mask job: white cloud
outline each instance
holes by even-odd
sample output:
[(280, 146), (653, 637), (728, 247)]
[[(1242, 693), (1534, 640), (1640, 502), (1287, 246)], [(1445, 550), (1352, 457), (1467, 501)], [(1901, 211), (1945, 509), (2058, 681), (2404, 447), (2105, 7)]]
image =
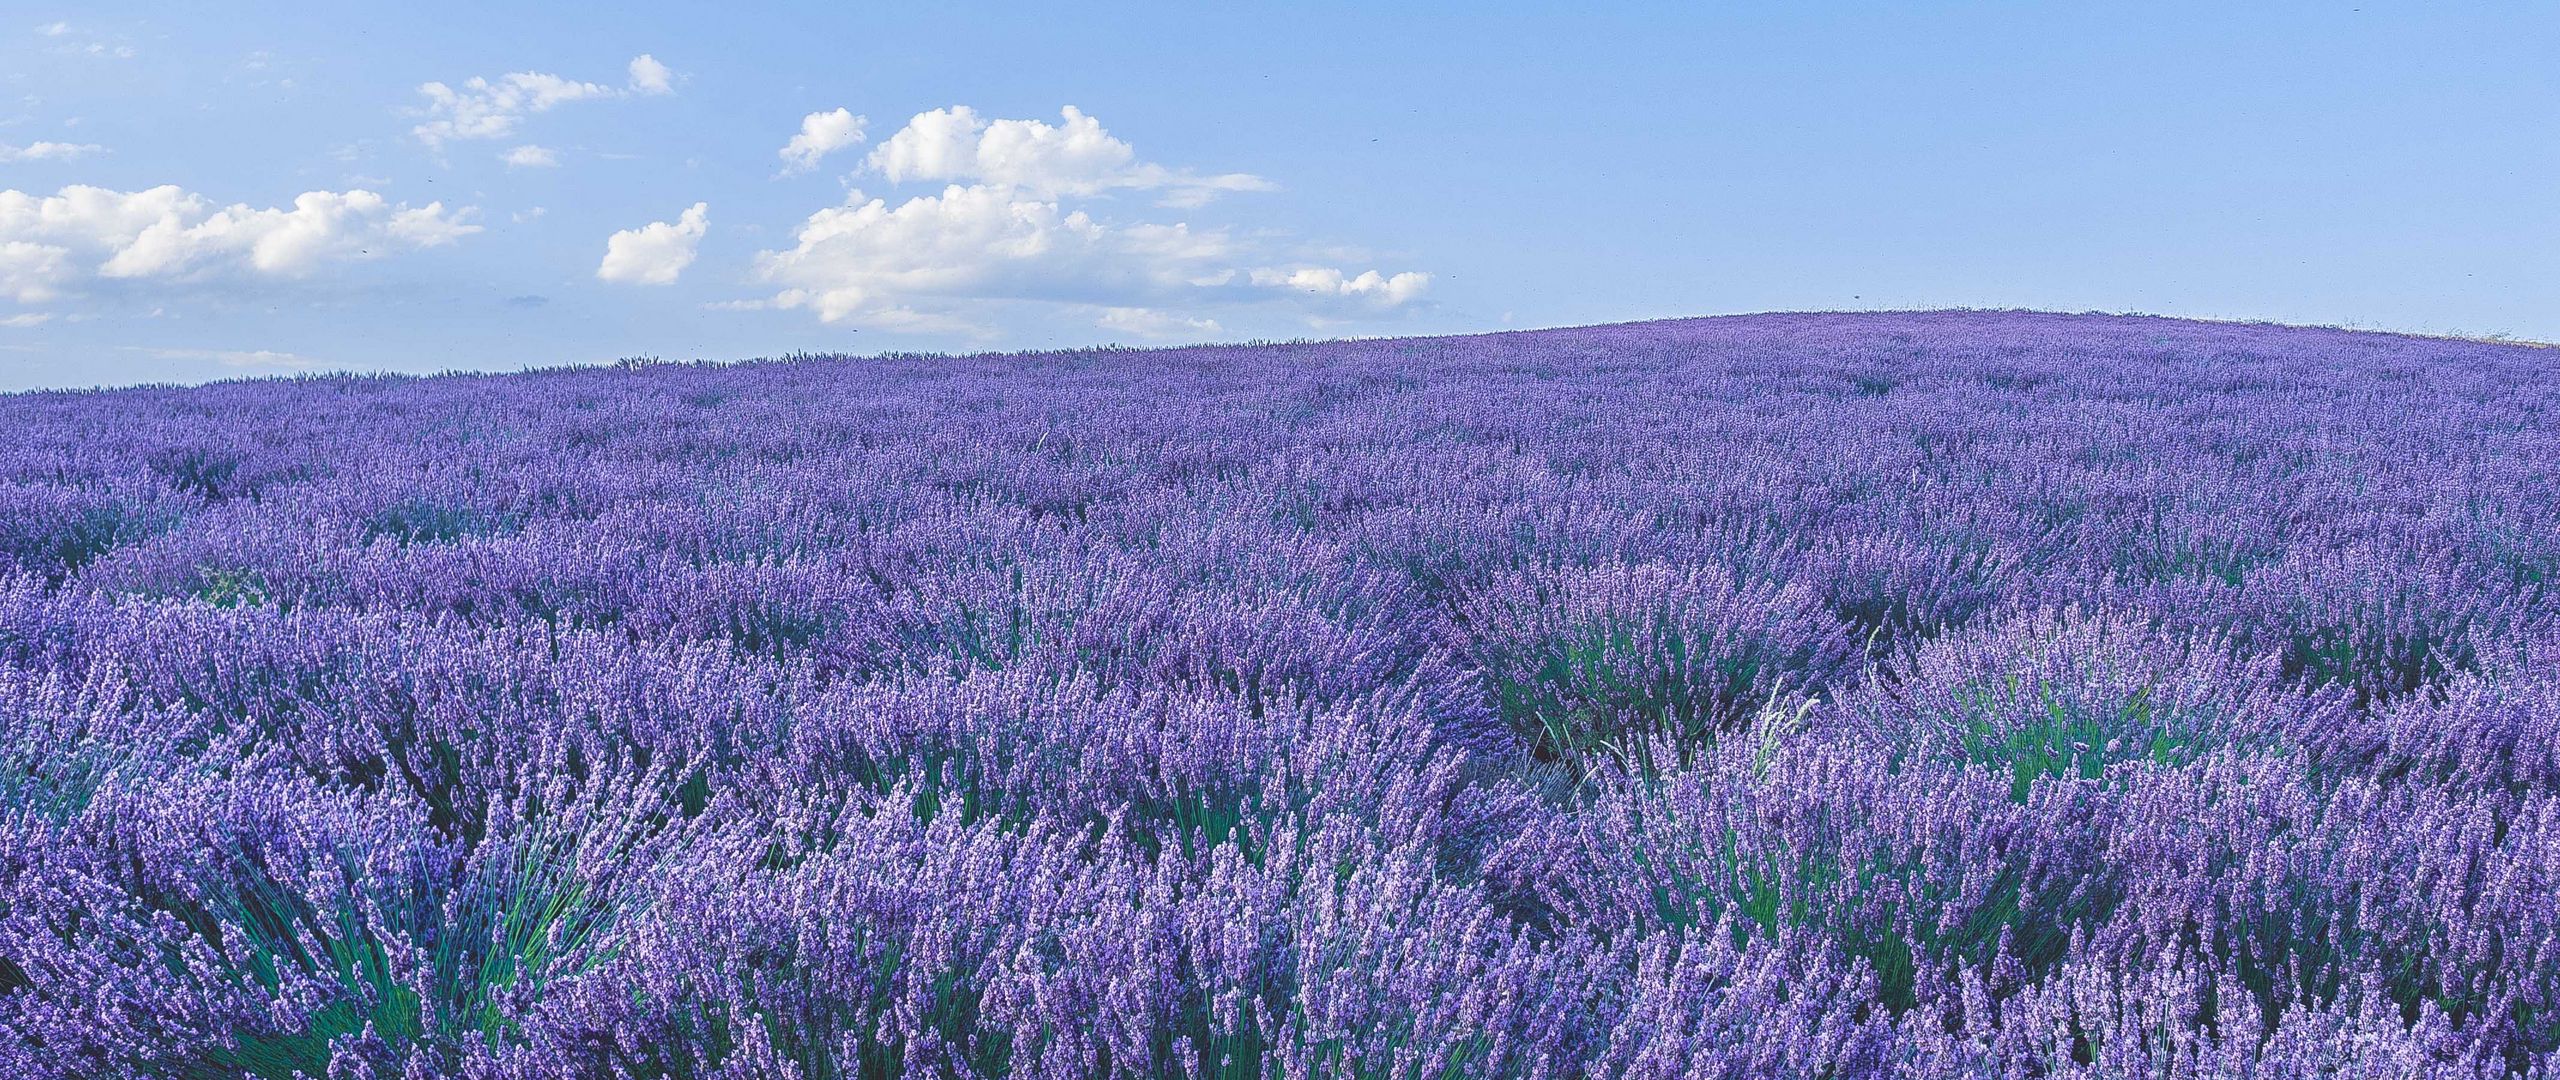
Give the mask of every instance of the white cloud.
[(440, 202), (413, 208), (365, 190), (305, 192), (288, 208), (254, 208), (246, 204), (223, 206), (170, 184), (132, 193), (74, 184), (49, 197), (13, 190), (0, 191), (0, 293), (23, 303), (44, 302), (101, 278), (195, 280), (227, 274), (269, 278), (300, 277), (329, 262), (372, 257), (393, 249), (435, 247), (480, 230), (464, 220), (469, 210), (448, 212)]
[(1123, 249), (1123, 238), (1080, 212), (1064, 212), (1056, 203), (1022, 199), (998, 188), (951, 186), (939, 195), (918, 197), (896, 205), (854, 192), (845, 205), (817, 211), (797, 230), (794, 249), (762, 253), (758, 270), (765, 280), (784, 286), (773, 301), (779, 306), (811, 309), (823, 320), (900, 318), (913, 302), (965, 299), (1048, 299), (1118, 279), (1108, 295), (1151, 291), (1145, 279), (1168, 269)]
[(1063, 107), (1057, 126), (1036, 120), (986, 119), (966, 105), (918, 113), (907, 125), (878, 145), (867, 158), (870, 167), (892, 182), (960, 181), (1012, 188), (1037, 198), (1097, 195), (1114, 189), (1159, 190), (1166, 205), (1195, 206), (1227, 192), (1272, 190), (1275, 185), (1261, 177), (1240, 173), (1203, 175), (1139, 161), (1132, 145), (1105, 132), (1099, 121), (1073, 106)]
[(546, 111), (561, 104), (612, 96), (613, 90), (600, 84), (577, 82), (542, 73), (514, 73), (493, 82), (479, 77), (468, 80), (460, 91), (437, 81), (419, 87), (430, 103), (425, 108), (426, 119), (412, 129), (414, 135), (435, 148), (450, 140), (503, 138), (514, 133), (524, 115)]
[(800, 129), (778, 153), (785, 163), (784, 173), (804, 172), (814, 168), (827, 154), (863, 143), (868, 117), (851, 113), (848, 109), (840, 107), (828, 112), (813, 112), (804, 117)]
[(525, 210), (515, 212), (510, 216), (513, 223), (522, 224), (537, 220), (547, 215), (547, 207), (541, 206), (534, 206)]
[(227, 367), (250, 369), (306, 370), (321, 367), (324, 361), (289, 352), (263, 349), (239, 350), (188, 348), (152, 348), (128, 347), (158, 359), (171, 360), (210, 360)]
[(662, 95), (673, 93), (673, 72), (664, 64), (649, 54), (642, 54), (629, 61), (627, 68), (628, 75), (627, 84), (631, 92), (648, 95)]
[(23, 146), (0, 144), (0, 163), (75, 160), (85, 156), (106, 152), (106, 147), (96, 144), (81, 144), (45, 141), (39, 141)]
[(579, 81), (548, 73), (524, 72), (506, 74), (494, 80), (473, 76), (458, 89), (441, 82), (428, 82), (418, 88), (427, 101), (420, 111), (422, 119), (411, 133), (432, 148), (440, 149), (447, 142), (472, 139), (499, 139), (514, 135), (525, 117), (569, 103), (636, 95), (659, 95), (672, 93), (672, 72), (646, 53), (630, 61), (628, 84), (620, 89), (597, 83)]
[(53, 317), (51, 313), (31, 313), (18, 314), (0, 318), (0, 327), (11, 328), (30, 328), (42, 325), (50, 321)]
[(1417, 297), (1427, 286), (1431, 276), (1417, 272), (1402, 272), (1389, 277), (1372, 270), (1349, 278), (1339, 269), (1323, 267), (1304, 267), (1291, 270), (1255, 269), (1249, 279), (1255, 285), (1280, 288), (1322, 296), (1375, 300), (1390, 306), (1403, 303)]
[(137, 52), (130, 46), (98, 40), (95, 34), (80, 34), (86, 42), (62, 41), (78, 32), (78, 28), (66, 21), (58, 20), (36, 26), (33, 33), (45, 38), (56, 39), (59, 43), (47, 47), (49, 52), (58, 55), (121, 59), (131, 59)]
[[(1314, 289), (1287, 286), (1295, 275), (1326, 272), (1315, 268), (1286, 271), (1252, 265), (1253, 253), (1223, 230), (1194, 230), (1184, 223), (1109, 225), (1084, 212), (993, 185), (955, 186), (896, 204), (854, 191), (845, 204), (813, 213), (796, 232), (793, 249), (760, 253), (757, 264), (761, 279), (781, 287), (765, 306), (811, 310), (824, 322), (852, 321), (885, 327), (972, 325), (972, 311), (990, 302), (1034, 301), (1111, 309), (1254, 302), (1314, 295)], [(1374, 271), (1349, 279), (1334, 269), (1334, 281), (1404, 282), (1329, 291), (1332, 308), (1354, 299), (1366, 310), (1384, 310), (1413, 300), (1428, 278), (1410, 273), (1386, 279)]]
[(707, 230), (707, 204), (698, 202), (683, 212), (677, 223), (655, 222), (638, 229), (617, 231), (608, 239), (606, 253), (597, 271), (598, 279), (609, 282), (656, 285), (672, 284), (696, 256), (698, 244)]
[(1111, 307), (1105, 309), (1096, 322), (1100, 327), (1143, 337), (1161, 339), (1192, 336), (1215, 336), (1223, 333), (1223, 327), (1214, 319), (1181, 317), (1152, 309), (1129, 307)]
[(275, 368), (308, 369), (320, 366), (322, 361), (295, 353), (272, 350), (215, 350), (210, 357), (227, 366), (238, 368)]
[[(1077, 203), (1122, 191), (1155, 191), (1160, 205), (1190, 206), (1227, 192), (1271, 189), (1270, 181), (1243, 173), (1204, 174), (1148, 163), (1095, 119), (1070, 105), (1058, 123), (986, 118), (965, 105), (919, 113), (869, 152), (865, 167), (892, 183), (943, 182), (941, 191), (901, 199), (850, 192), (844, 203), (812, 213), (794, 233), (792, 247), (759, 253), (756, 274), (777, 291), (737, 306), (808, 310), (824, 321), (900, 330), (984, 331), (991, 315), (1032, 304), (1079, 316), (1107, 330), (1156, 338), (1223, 334), (1209, 310), (1244, 306), (1292, 311), (1314, 321), (1382, 314), (1417, 301), (1431, 280), (1420, 272), (1353, 271), (1278, 258), (1258, 236), (1176, 222), (1115, 221)], [(782, 156), (793, 171), (814, 167), (828, 142), (847, 146), (861, 137), (861, 118), (842, 110), (809, 116)]]
[(43, 303), (57, 298), (77, 275), (71, 264), (69, 248), (29, 241), (0, 240), (0, 296), (6, 296), (22, 304)]
[(502, 159), (509, 168), (552, 168), (560, 165), (557, 153), (552, 149), (532, 144), (516, 146), (502, 155)]

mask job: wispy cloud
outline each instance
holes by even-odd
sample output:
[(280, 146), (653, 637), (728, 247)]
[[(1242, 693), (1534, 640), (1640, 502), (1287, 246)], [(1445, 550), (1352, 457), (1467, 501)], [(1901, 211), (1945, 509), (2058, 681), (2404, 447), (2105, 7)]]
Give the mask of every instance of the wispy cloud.
[(57, 20), (35, 26), (34, 34), (55, 42), (48, 50), (58, 55), (81, 56), (108, 59), (129, 59), (137, 55), (136, 50), (129, 45), (100, 38), (93, 34), (84, 34), (78, 27), (67, 21)]
[(411, 129), (414, 136), (434, 150), (454, 141), (505, 138), (515, 135), (525, 118), (569, 103), (634, 96), (655, 96), (673, 93), (674, 73), (650, 55), (644, 54), (629, 62), (626, 82), (621, 88), (536, 72), (511, 73), (494, 78), (472, 77), (457, 88), (441, 81), (422, 84), (418, 91), (427, 101), (418, 111), (420, 122)]
[(1223, 333), (1223, 327), (1214, 319), (1182, 317), (1146, 308), (1113, 307), (1105, 309), (1095, 323), (1102, 328), (1152, 339), (1166, 339), (1201, 336), (1215, 336)]
[(127, 347), (128, 351), (139, 352), (157, 359), (188, 361), (213, 361), (225, 367), (240, 369), (288, 370), (313, 370), (327, 365), (323, 360), (291, 352), (263, 349), (252, 350), (187, 348)]
[(69, 161), (107, 152), (107, 148), (99, 144), (38, 141), (23, 146), (0, 144), (0, 163), (51, 161)]
[(501, 156), (505, 163), (510, 169), (527, 168), (553, 168), (559, 166), (559, 157), (553, 149), (537, 145), (528, 144), (514, 147)]

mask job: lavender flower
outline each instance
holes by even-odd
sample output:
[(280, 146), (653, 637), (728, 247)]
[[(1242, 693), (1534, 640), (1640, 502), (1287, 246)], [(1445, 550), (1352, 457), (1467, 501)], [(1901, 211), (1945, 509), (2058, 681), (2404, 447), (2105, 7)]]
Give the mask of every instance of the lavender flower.
[(1466, 338), (970, 357), (825, 358), (412, 379), (338, 377), (0, 398), (0, 1075), (39, 1077), (1254, 1077), (2519, 1077), (2560, 1075), (2560, 429), (2552, 354), (2520, 346), (2151, 319), (1946, 312), (1698, 320)]

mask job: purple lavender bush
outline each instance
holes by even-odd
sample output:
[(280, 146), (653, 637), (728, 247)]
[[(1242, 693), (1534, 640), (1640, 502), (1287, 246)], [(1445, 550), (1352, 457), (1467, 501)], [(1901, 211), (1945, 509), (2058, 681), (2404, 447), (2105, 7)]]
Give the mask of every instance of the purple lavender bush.
[(1546, 1077), (2492, 1077), (2560, 1075), (2560, 354), (2525, 346), (2107, 316), (1929, 313), (1712, 319), (1447, 339), (557, 370), (505, 376), (335, 377), (0, 397), (0, 1038), (0, 1076), (225, 1078)]

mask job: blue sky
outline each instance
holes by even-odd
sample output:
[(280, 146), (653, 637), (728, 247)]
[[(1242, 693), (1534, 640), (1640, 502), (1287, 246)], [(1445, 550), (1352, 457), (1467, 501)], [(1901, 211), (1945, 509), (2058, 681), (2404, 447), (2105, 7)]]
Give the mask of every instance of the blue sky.
[(330, 369), (508, 369), (649, 354), (677, 358), (1452, 332), (1759, 310), (1977, 306), (2153, 312), (2560, 340), (2560, 9), (2547, 5), (1995, 5), (1788, 5), (1540, 11), (1481, 5), (1085, 6), (1051, 17), (1026, 8), (828, 3), (720, 17), (670, 4), (578, 16), (471, 5), (281, 4), (248, 15), (208, 7), (12, 6), (0, 31), (0, 388), (180, 381)]

